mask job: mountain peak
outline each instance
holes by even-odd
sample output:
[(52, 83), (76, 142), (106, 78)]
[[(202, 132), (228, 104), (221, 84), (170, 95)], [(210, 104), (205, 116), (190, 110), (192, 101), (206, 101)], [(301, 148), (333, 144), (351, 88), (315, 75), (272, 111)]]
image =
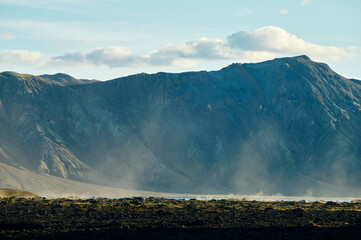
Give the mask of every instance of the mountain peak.
[[(290, 64), (293, 63), (310, 64), (314, 63), (314, 61), (306, 55), (298, 55), (300, 56), (286, 57), (276, 58), (272, 60), (265, 61), (265, 62), (270, 63), (286, 63)], [(256, 62), (255, 64), (257, 64)]]
[(53, 83), (64, 86), (66, 85), (70, 85), (85, 84), (90, 83), (96, 81), (96, 80), (77, 79), (67, 74), (63, 73), (57, 73), (52, 75), (50, 74), (39, 75), (40, 78), (48, 79), (52, 81)]
[(48, 78), (52, 78), (60, 80), (67, 80), (71, 81), (76, 79), (75, 78), (67, 74), (63, 73), (57, 73), (53, 75), (48, 74), (40, 75), (40, 77)]
[[(271, 60), (267, 60), (262, 62), (252, 63), (244, 63), (247, 65), (252, 65), (260, 67), (261, 66), (265, 64), (277, 62), (278, 61), (287, 62), (291, 60), (303, 61), (307, 61), (314, 62), (306, 55), (298, 55), (300, 56), (288, 57), (276, 58)], [(226, 67), (227, 68), (235, 68), (239, 67), (243, 65), (243, 63), (233, 63)]]
[(306, 55), (298, 55), (300, 56), (296, 56), (293, 58), (306, 60), (313, 61)]
[(312, 61), (312, 59), (306, 55), (297, 55), (299, 56), (286, 57), (276, 58), (274, 60), (270, 60), (268, 61), (281, 60), (299, 60)]
[(12, 71), (6, 71), (1, 73), (0, 74), (6, 76), (6, 77), (15, 78), (19, 80), (24, 80), (22, 81), (28, 80), (33, 77), (32, 75), (28, 74), (23, 74)]

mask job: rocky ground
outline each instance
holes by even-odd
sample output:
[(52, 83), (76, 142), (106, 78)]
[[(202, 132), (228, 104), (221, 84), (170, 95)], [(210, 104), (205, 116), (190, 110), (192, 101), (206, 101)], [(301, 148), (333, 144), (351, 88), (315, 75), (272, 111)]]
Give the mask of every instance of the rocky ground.
[(194, 200), (180, 200), (157, 198), (131, 198), (113, 199), (105, 198), (75, 199), (57, 198), (53, 199), (41, 198), (0, 198), (0, 239), (115, 239), (213, 239), (361, 239), (361, 202), (346, 203), (332, 202), (292, 202), (288, 201), (264, 202), (241, 200), (210, 200), (206, 201)]

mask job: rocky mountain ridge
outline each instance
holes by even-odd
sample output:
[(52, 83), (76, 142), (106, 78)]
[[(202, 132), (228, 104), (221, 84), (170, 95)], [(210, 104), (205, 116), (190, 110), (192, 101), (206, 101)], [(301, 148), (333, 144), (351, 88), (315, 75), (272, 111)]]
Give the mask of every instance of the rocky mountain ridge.
[(358, 187), (361, 183), (361, 124), (361, 84), (357, 80), (347, 79), (332, 71), (326, 64), (314, 62), (305, 55), (251, 64), (233, 64), (218, 71), (205, 72), (139, 74), (103, 82), (84, 82), (65, 75), (43, 75), (39, 77), (6, 72), (0, 74), (0, 161), (13, 166), (66, 178), (117, 187), (157, 191), (207, 193), (270, 194), (280, 194), (292, 195), (359, 194)]

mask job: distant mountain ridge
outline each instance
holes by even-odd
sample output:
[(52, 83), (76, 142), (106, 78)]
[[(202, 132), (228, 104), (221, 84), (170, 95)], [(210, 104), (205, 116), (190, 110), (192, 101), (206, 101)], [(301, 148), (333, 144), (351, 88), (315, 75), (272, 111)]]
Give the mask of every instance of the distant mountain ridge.
[(361, 85), (359, 81), (342, 77), (330, 69), (326, 64), (314, 62), (306, 56), (299, 56), (249, 64), (233, 64), (218, 71), (205, 72), (139, 74), (103, 82), (93, 82), (78, 80), (64, 74), (34, 76), (5, 72), (0, 74), (0, 161), (13, 166), (66, 178), (111, 186), (157, 191), (206, 193), (271, 194), (301, 195), (305, 194), (322, 195), (360, 195), (361, 174)]
[(76, 79), (69, 75), (62, 73), (56, 73), (58, 74), (51, 75), (47, 74), (41, 75), (39, 75), (39, 77), (49, 79), (54, 81), (64, 86), (65, 85), (72, 85), (81, 84), (85, 84), (93, 82), (94, 82), (98, 81), (96, 80)]
[(17, 78), (24, 81), (30, 82), (35, 80), (37, 81), (44, 82), (50, 84), (54, 84), (62, 86), (72, 85), (85, 84), (95, 82), (97, 82), (97, 80), (77, 79), (72, 77), (72, 76), (62, 73), (58, 73), (53, 75), (47, 74), (37, 76), (26, 74), (22, 74), (14, 72), (8, 71), (9, 72), (5, 72), (1, 73), (3, 78), (5, 76), (12, 78), (11, 77)]

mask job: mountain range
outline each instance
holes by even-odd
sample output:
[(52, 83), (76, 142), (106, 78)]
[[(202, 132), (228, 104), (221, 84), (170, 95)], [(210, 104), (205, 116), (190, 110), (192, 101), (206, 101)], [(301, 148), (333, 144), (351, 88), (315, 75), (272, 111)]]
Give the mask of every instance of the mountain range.
[(327, 64), (315, 62), (306, 56), (273, 59), (259, 63), (233, 64), (218, 71), (208, 71), (177, 73), (138, 74), (107, 81), (79, 80), (65, 74), (45, 75), (36, 76), (11, 72), (0, 72), (0, 166), (7, 166), (0, 179), (0, 186), (31, 190), (18, 182), (17, 177), (7, 178), (4, 172), (19, 169), (35, 174), (69, 180), (120, 188), (168, 192), (201, 193), (268, 194), (328, 196), (358, 196), (361, 191), (361, 81), (346, 78), (336, 73)]

